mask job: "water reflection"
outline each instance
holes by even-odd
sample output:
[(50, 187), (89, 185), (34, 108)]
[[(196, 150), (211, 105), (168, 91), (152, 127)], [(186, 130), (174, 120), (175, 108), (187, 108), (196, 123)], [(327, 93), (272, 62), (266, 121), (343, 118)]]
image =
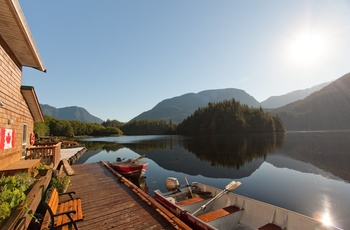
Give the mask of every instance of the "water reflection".
[(151, 194), (154, 189), (165, 189), (164, 184), (166, 177), (171, 176), (177, 177), (183, 184), (185, 175), (190, 182), (195, 181), (222, 188), (232, 180), (239, 180), (244, 184), (234, 191), (239, 194), (289, 209), (324, 221), (330, 222), (345, 229), (350, 229), (350, 220), (347, 216), (350, 205), (348, 197), (350, 193), (350, 164), (350, 132), (311, 132), (307, 133), (288, 133), (284, 136), (267, 135), (233, 136), (225, 136), (192, 138), (181, 136), (155, 136), (119, 138), (120, 137), (89, 139), (89, 142), (84, 142), (89, 151), (80, 158), (78, 163), (86, 163), (103, 161), (114, 161), (117, 157), (126, 158), (135, 158), (145, 153), (149, 164), (146, 173), (147, 187)]
[(285, 136), (282, 134), (277, 135), (271, 134), (267, 134), (263, 135), (234, 135), (197, 137), (192, 139), (184, 139), (184, 147), (195, 155), (198, 159), (211, 162), (211, 166), (220, 166), (239, 169), (247, 163), (259, 158), (266, 158), (267, 154), (271, 154), (276, 148), (280, 148), (283, 144)]
[(146, 177), (144, 176), (141, 177), (137, 180), (132, 182), (136, 185), (143, 191), (147, 194), (149, 193), (149, 188), (146, 181)]
[[(265, 159), (267, 155), (273, 153), (276, 148), (280, 148), (283, 144), (285, 135), (277, 135), (271, 134), (269, 135), (247, 135), (205, 136), (193, 138), (189, 138), (176, 136), (156, 136), (159, 138), (154, 138), (140, 139), (139, 137), (137, 142), (134, 141), (121, 143), (119, 142), (101, 142), (101, 139), (96, 139), (99, 141), (93, 141), (93, 138), (83, 142), (89, 151), (97, 150), (109, 152), (112, 151), (117, 151), (123, 148), (127, 148), (141, 155), (146, 154), (148, 158), (155, 160), (161, 166), (167, 168), (169, 161), (174, 164), (182, 162), (186, 157), (187, 161), (189, 157), (196, 161), (207, 162), (213, 167), (221, 167), (239, 169), (247, 163), (251, 162), (255, 159)], [(87, 154), (80, 159), (78, 163), (84, 163), (93, 154)], [(159, 154), (161, 153), (168, 153), (172, 152), (172, 157), (169, 158), (169, 155)], [(190, 153), (195, 156), (184, 156)], [(117, 138), (112, 140), (119, 141)]]
[[(301, 132), (287, 133), (286, 139), (279, 153), (284, 156), (303, 162), (309, 163), (316, 167), (320, 171), (326, 172), (347, 182), (350, 182), (350, 132), (342, 131), (334, 131), (332, 132)], [(317, 174), (321, 172), (313, 172)], [(328, 177), (331, 175), (324, 175)]]
[[(200, 137), (192, 138), (180, 136), (145, 136), (127, 137), (92, 138), (83, 140), (84, 145), (90, 150), (79, 159), (78, 163), (84, 163), (91, 157), (102, 151), (106, 153), (116, 152), (122, 149), (127, 148), (141, 155), (146, 154), (148, 158), (156, 162), (160, 167), (193, 175), (199, 174), (211, 177), (222, 177), (230, 174), (232, 178), (239, 178), (247, 176), (256, 170), (264, 161), (268, 161), (277, 167), (284, 167), (308, 173), (320, 174), (326, 177), (350, 182), (350, 156), (349, 152), (350, 146), (350, 132), (311, 132), (307, 133), (288, 133), (284, 135), (243, 135)], [(272, 156), (283, 156), (296, 161), (287, 161), (282, 158)], [(232, 169), (229, 173), (226, 169)]]

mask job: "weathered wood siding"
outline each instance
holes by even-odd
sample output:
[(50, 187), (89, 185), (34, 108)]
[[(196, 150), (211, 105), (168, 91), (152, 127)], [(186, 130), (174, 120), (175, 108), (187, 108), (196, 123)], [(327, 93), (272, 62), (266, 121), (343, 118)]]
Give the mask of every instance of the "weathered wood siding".
[[(0, 128), (12, 129), (15, 130), (15, 139), (14, 148), (4, 150), (0, 150), (0, 169), (5, 167), (17, 161), (21, 160), (22, 153), (23, 151), (22, 146), (23, 124), (27, 124), (27, 146), (30, 146), (30, 134), (33, 130), (34, 120), (22, 95), (20, 89), (22, 82), (22, 72), (21, 68), (17, 63), (16, 59), (9, 49), (7, 45), (0, 35), (0, 101), (5, 105), (0, 108)], [(8, 124), (9, 119), (13, 121), (13, 124)]]

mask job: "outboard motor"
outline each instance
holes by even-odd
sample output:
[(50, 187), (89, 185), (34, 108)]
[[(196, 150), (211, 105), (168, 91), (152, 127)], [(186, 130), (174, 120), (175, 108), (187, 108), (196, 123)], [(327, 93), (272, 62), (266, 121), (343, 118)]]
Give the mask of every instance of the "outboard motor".
[(119, 157), (117, 157), (116, 161), (118, 162), (122, 162), (122, 159)]
[(166, 185), (165, 185), (167, 190), (170, 192), (173, 192), (179, 189), (180, 186), (179, 183), (178, 179), (173, 177), (168, 177), (166, 180)]

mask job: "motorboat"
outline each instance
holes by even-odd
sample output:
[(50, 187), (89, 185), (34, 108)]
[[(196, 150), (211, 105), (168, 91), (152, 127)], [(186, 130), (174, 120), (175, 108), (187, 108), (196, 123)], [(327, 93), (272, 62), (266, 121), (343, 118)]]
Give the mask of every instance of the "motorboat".
[(254, 229), (267, 230), (287, 229), (290, 230), (312, 229), (323, 230), (340, 229), (334, 226), (328, 225), (320, 220), (317, 220), (295, 212), (276, 206), (246, 197), (233, 193), (234, 189), (242, 184), (238, 181), (233, 181), (222, 189), (217, 188), (201, 183), (193, 182), (190, 186), (186, 178), (187, 184), (181, 186), (176, 178), (170, 176), (166, 181), (166, 187), (168, 191), (164, 193), (159, 190), (154, 190), (155, 199), (174, 214), (180, 219), (194, 229), (207, 230), (219, 229), (222, 230), (250, 230)]

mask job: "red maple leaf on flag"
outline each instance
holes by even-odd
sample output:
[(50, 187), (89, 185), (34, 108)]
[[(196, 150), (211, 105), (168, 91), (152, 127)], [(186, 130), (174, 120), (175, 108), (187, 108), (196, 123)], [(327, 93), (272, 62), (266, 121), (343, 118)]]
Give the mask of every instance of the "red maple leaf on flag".
[(11, 129), (0, 128), (0, 148), (1, 150), (5, 149), (9, 149), (14, 147), (14, 134), (15, 130)]
[(8, 132), (6, 138), (6, 143), (10, 143), (12, 138), (12, 134), (11, 136), (10, 132)]

